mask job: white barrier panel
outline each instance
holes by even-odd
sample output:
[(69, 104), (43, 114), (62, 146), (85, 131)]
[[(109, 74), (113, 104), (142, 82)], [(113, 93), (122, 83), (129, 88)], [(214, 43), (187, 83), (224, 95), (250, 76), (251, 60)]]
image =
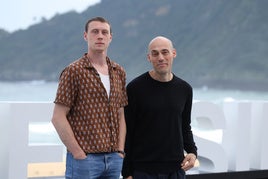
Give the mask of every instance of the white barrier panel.
[(52, 108), (53, 104), (49, 103), (1, 103), (0, 108), (1, 126), (3, 126), (4, 130), (1, 130), (0, 136), (5, 136), (6, 141), (4, 142), (8, 145), (3, 146), (1, 143), (1, 155), (3, 151), (3, 153), (8, 154), (3, 158), (7, 158), (6, 162), (1, 162), (1, 174), (0, 178), (15, 179), (27, 179), (27, 167), (29, 162), (35, 163), (36, 162), (63, 162), (63, 145), (51, 145), (33, 146), (29, 146), (28, 142), (29, 134), (29, 122), (49, 122), (51, 118), (52, 114)]
[[(268, 169), (268, 143), (266, 138), (268, 135), (267, 125), (268, 127), (268, 102), (263, 101), (239, 102), (226, 102), (219, 104), (199, 101), (193, 103), (192, 118), (194, 136), (198, 149), (200, 166), (196, 169), (198, 173), (206, 173), (249, 170), (254, 169)], [(27, 167), (28, 163), (43, 162), (63, 162), (63, 158), (65, 150), (63, 145), (47, 145), (33, 146), (29, 145), (29, 123), (38, 122), (50, 122), (52, 115), (53, 107), (53, 103), (2, 103), (0, 105), (0, 138), (1, 142), (0, 149), (0, 153), (1, 161), (6, 161), (0, 163), (0, 178), (11, 179), (27, 179)]]
[(252, 106), (252, 110), (251, 119), (252, 117), (251, 124), (251, 136), (250, 149), (251, 153), (250, 158), (252, 162), (250, 163), (250, 167), (254, 169), (267, 169), (268, 167), (268, 144), (267, 140), (268, 132), (267, 125), (268, 127), (268, 102), (264, 103), (260, 102), (254, 102)]
[(8, 179), (9, 163), (9, 146), (10, 138), (9, 140), (10, 122), (10, 116), (11, 114), (10, 109), (10, 105), (8, 104), (4, 104), (0, 103), (0, 143), (0, 178), (4, 179)]

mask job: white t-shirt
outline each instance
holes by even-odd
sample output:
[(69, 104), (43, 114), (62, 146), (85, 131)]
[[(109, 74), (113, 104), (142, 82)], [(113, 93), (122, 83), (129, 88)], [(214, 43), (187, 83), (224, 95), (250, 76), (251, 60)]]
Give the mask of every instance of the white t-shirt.
[(100, 78), (106, 90), (108, 96), (109, 98), (110, 90), (110, 84), (109, 75), (105, 75), (99, 72), (98, 72), (100, 76)]

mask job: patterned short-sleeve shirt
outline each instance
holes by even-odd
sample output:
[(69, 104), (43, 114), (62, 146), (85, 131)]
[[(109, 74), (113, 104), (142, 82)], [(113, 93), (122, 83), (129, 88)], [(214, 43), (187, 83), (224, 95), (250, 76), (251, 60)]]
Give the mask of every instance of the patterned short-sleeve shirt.
[(83, 57), (75, 61), (65, 68), (61, 74), (55, 101), (54, 102), (58, 104), (62, 104), (69, 107), (70, 111), (67, 118), (79, 144), (86, 153), (112, 152), (118, 150), (119, 128), (119, 108), (123, 107), (127, 105), (126, 84), (126, 74), (124, 69), (119, 65), (112, 61), (107, 56), (107, 62), (109, 71), (110, 85), (110, 96), (108, 97), (106, 90), (95, 68), (94, 68), (85, 54)]

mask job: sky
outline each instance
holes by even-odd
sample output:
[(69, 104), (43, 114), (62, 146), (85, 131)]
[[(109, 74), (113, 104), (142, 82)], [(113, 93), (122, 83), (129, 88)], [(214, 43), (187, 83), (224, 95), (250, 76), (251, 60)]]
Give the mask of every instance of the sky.
[(48, 20), (52, 18), (56, 13), (61, 14), (73, 10), (77, 12), (82, 12), (90, 6), (96, 4), (102, 0), (6, 0), (1, 2), (0, 11), (0, 28), (5, 30), (9, 32), (13, 32), (20, 29), (27, 29), (29, 26), (40, 22), (43, 17)]

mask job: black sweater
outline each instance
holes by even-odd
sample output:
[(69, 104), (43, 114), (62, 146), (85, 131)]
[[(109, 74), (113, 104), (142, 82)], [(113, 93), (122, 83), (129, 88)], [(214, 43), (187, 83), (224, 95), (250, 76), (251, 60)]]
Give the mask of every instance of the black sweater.
[(176, 171), (180, 168), (181, 163), (184, 158), (184, 150), (189, 153), (193, 153), (197, 156), (197, 148), (194, 142), (190, 124), (191, 123), (192, 93), (192, 87), (186, 82), (174, 75), (172, 80), (168, 82), (159, 82), (150, 77), (149, 73), (146, 72), (129, 83), (127, 87), (128, 99), (128, 105), (125, 109), (125, 114), (127, 126), (127, 133), (125, 150), (126, 154), (123, 165), (122, 174), (125, 177), (132, 175), (134, 170), (152, 173), (166, 173)]

